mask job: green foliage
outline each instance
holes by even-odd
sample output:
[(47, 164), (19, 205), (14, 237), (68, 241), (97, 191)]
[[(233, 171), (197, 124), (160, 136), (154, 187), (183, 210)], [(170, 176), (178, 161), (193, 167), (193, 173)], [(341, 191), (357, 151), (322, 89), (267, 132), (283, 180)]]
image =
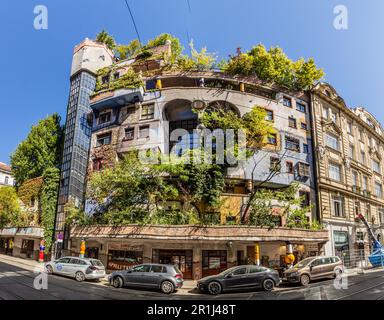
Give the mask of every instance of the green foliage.
[(41, 193), (41, 209), (42, 207), (41, 225), (44, 230), (45, 250), (47, 254), (49, 252), (52, 244), (52, 240), (53, 234), (55, 217), (57, 202), (58, 192), (60, 177), (60, 170), (56, 168), (47, 168), (43, 175), (43, 183)]
[[(207, 128), (212, 130), (218, 128), (225, 130), (229, 129), (242, 130), (246, 133), (247, 144), (247, 148), (253, 150), (261, 148), (265, 145), (266, 139), (267, 136), (276, 132), (270, 121), (266, 120), (266, 111), (262, 107), (254, 106), (250, 112), (246, 114), (241, 119), (234, 111), (217, 108), (213, 110), (209, 110), (203, 113), (201, 119), (201, 123)], [(253, 154), (251, 153), (247, 155)]]
[(116, 46), (115, 51), (116, 56), (121, 60), (132, 58), (136, 56), (140, 52), (141, 48), (140, 43), (138, 39), (135, 39), (128, 44), (126, 45), (120, 45)]
[(10, 225), (15, 226), (13, 225), (19, 224), (19, 218), (21, 211), (19, 204), (17, 195), (15, 189), (12, 187), (5, 186), (0, 188), (0, 228)]
[(246, 53), (241, 53), (236, 56), (231, 58), (226, 64), (222, 64), (223, 71), (233, 75), (256, 76), (265, 83), (274, 83), (286, 89), (299, 91), (309, 89), (318, 81), (323, 78), (324, 74), (323, 70), (317, 68), (312, 58), (306, 61), (302, 58), (296, 61), (289, 59), (280, 47), (273, 47), (268, 50), (261, 44), (259, 44)]
[(96, 83), (95, 92), (108, 89), (109, 90), (115, 90), (124, 88), (128, 88), (132, 89), (134, 88), (138, 88), (144, 85), (144, 82), (141, 77), (139, 73), (137, 73), (131, 68), (127, 69), (125, 74), (124, 74), (117, 79), (112, 79), (110, 75), (110, 81), (104, 84), (102, 82), (102, 77), (109, 74), (112, 74), (116, 69), (103, 68), (98, 71), (98, 77)]
[(96, 37), (95, 41), (98, 42), (106, 44), (109, 49), (114, 50), (116, 46), (116, 44), (114, 38), (104, 30), (102, 30)]
[(60, 116), (56, 113), (44, 119), (39, 121), (37, 125), (32, 126), (31, 130), (26, 139), (19, 144), (16, 150), (11, 156), (11, 165), (12, 171), (16, 180), (17, 186), (20, 186), (25, 180), (41, 176), (46, 169), (52, 167), (58, 167), (60, 163), (63, 137), (63, 129), (60, 125)]
[(168, 39), (171, 43), (171, 51), (170, 64), (174, 64), (180, 57), (183, 50), (183, 48), (180, 43), (180, 40), (174, 36), (170, 34), (164, 33), (165, 34), (161, 34), (155, 38), (148, 41), (146, 45), (143, 48), (143, 50), (147, 50), (158, 46), (165, 45)]
[(276, 227), (276, 224), (274, 220), (275, 215), (273, 215), (274, 211), (273, 206), (277, 207), (277, 202), (279, 209), (277, 213), (282, 217), (287, 217), (285, 227), (294, 228), (311, 229), (311, 224), (306, 214), (306, 213), (310, 211), (311, 207), (302, 206), (303, 198), (296, 196), (300, 186), (298, 183), (293, 183), (286, 188), (276, 190), (268, 189), (258, 189), (255, 193), (251, 201), (250, 213), (248, 223), (256, 226), (272, 228)]
[(208, 53), (206, 47), (203, 47), (199, 53), (195, 48), (192, 40), (190, 44), (191, 52), (191, 57), (187, 56), (188, 55), (181, 56), (178, 62), (179, 67), (185, 70), (191, 70), (204, 71), (211, 70), (214, 68), (216, 60), (216, 54)]

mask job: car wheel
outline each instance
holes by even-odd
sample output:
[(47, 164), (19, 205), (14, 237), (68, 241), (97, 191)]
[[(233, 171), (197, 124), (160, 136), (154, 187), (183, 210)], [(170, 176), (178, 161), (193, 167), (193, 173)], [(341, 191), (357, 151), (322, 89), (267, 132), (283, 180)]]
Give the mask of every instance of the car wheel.
[(46, 272), (49, 274), (53, 274), (53, 269), (51, 265), (47, 265), (46, 268)]
[(161, 291), (166, 294), (170, 294), (170, 293), (174, 292), (175, 288), (175, 287), (172, 282), (168, 281), (165, 281), (161, 283)]
[(266, 291), (272, 291), (274, 288), (275, 284), (273, 280), (271, 279), (265, 279), (262, 284), (263, 289)]
[(308, 285), (310, 281), (310, 277), (307, 275), (305, 274), (301, 276), (300, 281), (300, 282), (302, 286), (306, 286)]
[(123, 281), (121, 277), (115, 277), (112, 282), (113, 287), (117, 288), (121, 288), (123, 285)]
[(77, 273), (76, 271), (75, 278), (78, 282), (81, 282), (85, 280), (85, 276), (83, 272), (79, 271)]
[(214, 295), (220, 294), (222, 291), (222, 287), (220, 283), (216, 281), (212, 281), (214, 282), (210, 282), (207, 287), (209, 294)]

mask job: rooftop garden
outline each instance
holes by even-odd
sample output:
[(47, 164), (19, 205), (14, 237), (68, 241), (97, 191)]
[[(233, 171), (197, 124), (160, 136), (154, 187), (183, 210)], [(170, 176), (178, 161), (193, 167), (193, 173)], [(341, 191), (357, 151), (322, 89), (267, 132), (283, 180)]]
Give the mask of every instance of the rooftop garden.
[[(154, 60), (163, 60), (164, 62), (157, 71), (158, 73), (169, 70), (190, 71), (219, 71), (232, 76), (243, 76), (256, 78), (266, 85), (276, 85), (284, 89), (292, 91), (299, 91), (308, 90), (324, 77), (324, 71), (316, 66), (314, 59), (310, 58), (306, 60), (302, 58), (295, 61), (290, 59), (279, 46), (268, 49), (260, 43), (244, 53), (238, 48), (236, 55), (230, 55), (228, 59), (218, 61), (216, 54), (208, 52), (205, 46), (199, 51), (195, 49), (193, 42), (189, 43), (190, 55), (183, 53), (184, 49), (179, 39), (169, 34), (161, 34), (155, 38), (148, 41), (145, 45), (141, 46), (138, 40), (134, 40), (127, 44), (117, 44), (112, 36), (103, 30), (96, 36), (96, 41), (104, 43), (113, 51), (118, 61), (129, 59), (136, 59), (132, 66), (138, 63)], [(132, 88), (142, 84), (141, 76), (131, 68), (126, 77), (117, 79), (110, 77), (110, 83), (102, 82), (101, 78), (115, 71), (119, 64), (98, 71), (99, 80), (96, 87), (96, 92), (107, 89)], [(157, 52), (154, 48), (165, 45), (170, 44), (171, 52)]]

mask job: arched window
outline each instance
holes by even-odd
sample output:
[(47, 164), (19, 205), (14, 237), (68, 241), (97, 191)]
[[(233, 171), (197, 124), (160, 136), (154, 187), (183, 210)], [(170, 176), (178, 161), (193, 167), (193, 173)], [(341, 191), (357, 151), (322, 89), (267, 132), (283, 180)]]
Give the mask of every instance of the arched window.
[(9, 178), (7, 175), (5, 178), (5, 184), (9, 184)]

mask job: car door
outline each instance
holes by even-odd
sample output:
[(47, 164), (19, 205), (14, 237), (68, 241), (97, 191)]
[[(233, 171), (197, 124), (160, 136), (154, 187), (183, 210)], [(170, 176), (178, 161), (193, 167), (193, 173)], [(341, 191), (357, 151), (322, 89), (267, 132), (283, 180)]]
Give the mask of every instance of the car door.
[(247, 286), (248, 282), (247, 273), (248, 272), (247, 267), (239, 267), (229, 274), (227, 275), (223, 281), (226, 289), (241, 289)]
[(318, 258), (311, 262), (310, 272), (312, 280), (313, 279), (315, 279), (321, 277), (323, 270), (323, 266), (325, 262), (325, 258)]
[(144, 274), (144, 281), (148, 286), (153, 287), (159, 287), (163, 278), (163, 275), (166, 274), (166, 270), (165, 266), (157, 265), (151, 265), (151, 267), (148, 273), (146, 274)]
[(54, 273), (60, 274), (63, 275), (67, 275), (68, 270), (67, 265), (69, 264), (70, 258), (62, 258), (56, 261), (55, 260), (54, 267)]
[(144, 281), (143, 277), (144, 273), (148, 273), (150, 269), (150, 265), (138, 265), (127, 271), (125, 275), (125, 281), (126, 285), (141, 286), (148, 286), (144, 284), (142, 284)]
[(331, 257), (327, 258), (325, 258), (325, 262), (322, 271), (322, 276), (327, 277), (332, 276), (334, 273), (334, 269), (336, 265)]
[(247, 275), (247, 279), (248, 279), (246, 287), (253, 288), (257, 288), (261, 287), (263, 281), (265, 276), (265, 271), (267, 270), (263, 267), (259, 266), (255, 266), (251, 265), (253, 266), (249, 266), (248, 274)]
[(73, 277), (75, 277), (76, 272), (79, 271), (80, 271), (81, 267), (80, 266), (80, 260), (77, 258), (71, 258), (69, 262), (65, 267), (67, 275)]

